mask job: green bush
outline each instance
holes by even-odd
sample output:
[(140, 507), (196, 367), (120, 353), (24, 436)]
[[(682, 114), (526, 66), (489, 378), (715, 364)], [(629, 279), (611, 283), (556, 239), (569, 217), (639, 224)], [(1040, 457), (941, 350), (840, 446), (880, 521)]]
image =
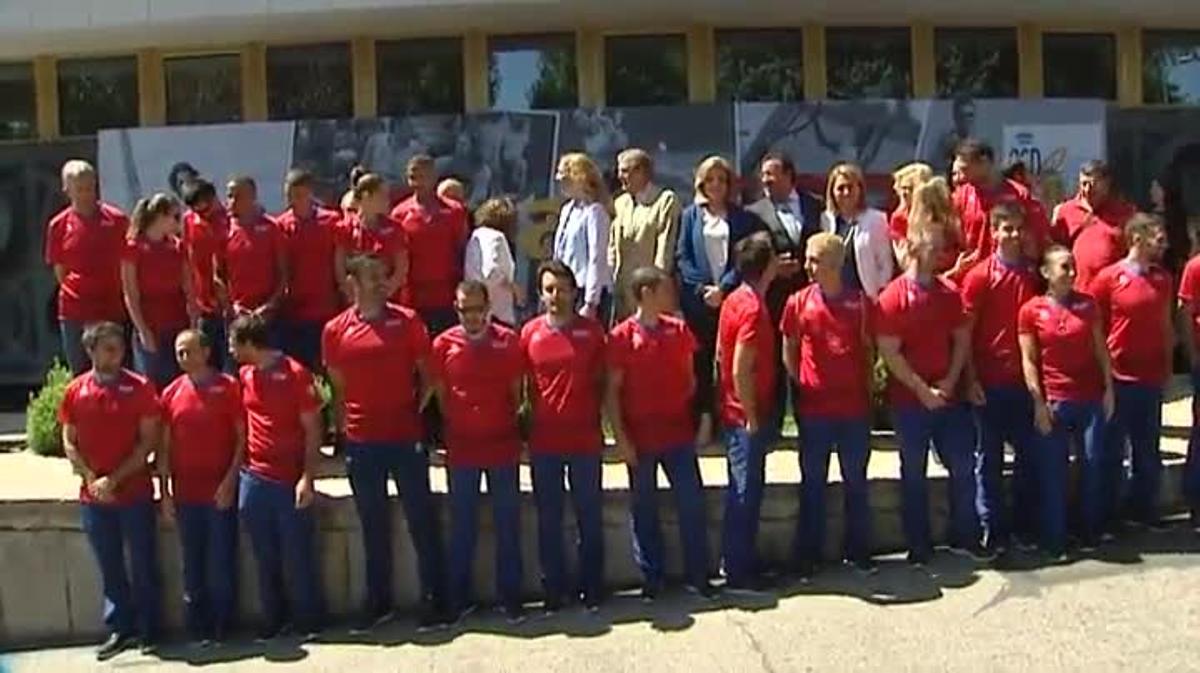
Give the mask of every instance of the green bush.
[(334, 420), (332, 402), (332, 387), (327, 377), (323, 375), (315, 375), (315, 384), (317, 392), (321, 401), (321, 414), (324, 430), (327, 436), (331, 436), (334, 432)]
[(72, 378), (71, 373), (61, 362), (55, 360), (45, 377), (43, 385), (36, 393), (31, 394), (26, 413), (26, 432), (28, 448), (39, 455), (48, 456), (64, 456), (60, 426), (58, 419), (58, 413), (67, 385)]

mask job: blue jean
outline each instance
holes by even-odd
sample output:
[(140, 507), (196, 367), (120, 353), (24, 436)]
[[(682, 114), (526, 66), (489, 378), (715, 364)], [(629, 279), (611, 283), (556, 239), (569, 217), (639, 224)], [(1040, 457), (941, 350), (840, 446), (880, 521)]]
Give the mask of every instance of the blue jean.
[(232, 359), (228, 352), (226, 323), (224, 317), (216, 314), (201, 315), (198, 321), (198, 329), (208, 337), (210, 345), (210, 364), (216, 371), (226, 371), (226, 361)]
[(82, 346), (82, 336), (85, 325), (82, 321), (61, 320), (59, 326), (61, 345), (66, 364), (74, 375), (78, 375), (90, 368), (90, 359)]
[[(980, 434), (975, 466), (976, 486), (976, 509), (984, 532), (989, 542), (1006, 545), (1011, 534), (1027, 539), (1032, 538), (1036, 527), (1035, 519), (1037, 486), (1032, 462), (1035, 443), (1032, 398), (1024, 386), (998, 386), (985, 388), (985, 404), (975, 410)], [(1008, 507), (1003, 480), (1004, 446), (1006, 442), (1013, 447), (1015, 455), (1012, 484), (1012, 504)]]
[(1200, 371), (1192, 371), (1191, 376), (1193, 391), (1193, 403), (1192, 410), (1193, 420), (1189, 440), (1183, 480), (1183, 490), (1192, 511), (1200, 511)]
[(281, 345), (284, 352), (302, 364), (311, 372), (317, 372), (322, 371), (321, 348), (321, 340), (324, 322), (320, 321), (305, 321), (289, 320), (281, 325)]
[(182, 328), (159, 331), (156, 335), (156, 352), (147, 351), (137, 334), (132, 335), (134, 370), (147, 377), (157, 390), (162, 391), (181, 374), (174, 352), (175, 340)]
[(725, 494), (722, 534), (722, 563), (727, 581), (733, 584), (744, 583), (754, 578), (758, 574), (757, 535), (765, 486), (765, 457), (774, 438), (774, 432), (766, 428), (751, 436), (743, 427), (730, 427), (723, 431), (727, 454), (728, 485)]
[(801, 507), (795, 546), (797, 560), (815, 562), (821, 558), (826, 533), (826, 491), (831, 453), (836, 445), (843, 486), (844, 507), (843, 514), (844, 531), (843, 550), (844, 558), (854, 561), (867, 560), (870, 555), (870, 512), (868, 491), (867, 470), (870, 454), (870, 424), (866, 418), (844, 419), (806, 417), (801, 419), (800, 465), (802, 478), (801, 491)]
[(564, 477), (569, 480), (571, 498), (576, 517), (578, 533), (576, 543), (579, 576), (575, 594), (582, 592), (589, 598), (599, 598), (604, 587), (604, 548), (602, 518), (602, 467), (600, 454), (560, 455), (533, 454), (531, 462), (534, 495), (537, 507), (539, 556), (544, 590), (548, 597), (561, 597), (567, 590), (566, 569), (562, 525), (565, 498)]
[(978, 521), (975, 509), (975, 478), (974, 474), (975, 434), (970, 412), (964, 404), (953, 404), (938, 410), (929, 410), (919, 405), (905, 406), (894, 410), (895, 424), (900, 443), (901, 458), (902, 518), (905, 535), (910, 553), (927, 556), (932, 550), (927, 480), (926, 474), (929, 449), (931, 444), (949, 473), (949, 510), (950, 514), (949, 539), (951, 544), (962, 546), (976, 544), (979, 539)]
[(448, 472), (451, 508), (451, 535), (449, 568), (451, 605), (457, 611), (473, 602), (473, 569), (479, 526), (479, 513), (481, 477), (486, 476), (488, 493), (491, 497), (496, 556), (495, 560), (497, 592), (502, 602), (508, 604), (519, 602), (521, 593), (522, 565), (520, 541), (520, 524), (518, 466), (514, 465), (484, 468), (472, 467), (451, 467)]
[(346, 468), (361, 526), (366, 568), (366, 589), (367, 611), (381, 613), (393, 608), (393, 555), (391, 509), (387, 489), (388, 478), (392, 479), (400, 496), (413, 546), (416, 552), (422, 600), (435, 600), (443, 595), (443, 557), (434, 502), (430, 491), (428, 455), (422, 446), (409, 442), (380, 443), (348, 442), (346, 446)]
[[(261, 607), (266, 626), (275, 629), (287, 624), (289, 616), (294, 626), (302, 630), (319, 629), (323, 621), (323, 609), (315, 548), (315, 535), (312, 508), (296, 509), (294, 485), (270, 480), (243, 469), (240, 476), (239, 491), (240, 515), (248, 532), (257, 569)], [(284, 565), (287, 569), (288, 606), (292, 609), (290, 614), (285, 614), (284, 587)]]
[(656, 455), (650, 454), (639, 455), (636, 466), (629, 468), (631, 488), (631, 523), (634, 558), (642, 573), (646, 584), (650, 586), (661, 586), (665, 579), (665, 557), (658, 503), (658, 466), (663, 467), (675, 499), (687, 583), (697, 586), (707, 582), (709, 565), (703, 490), (695, 447), (689, 443)]
[(1080, 516), (1080, 534), (1085, 543), (1092, 544), (1098, 541), (1104, 522), (1106, 507), (1105, 491), (1106, 427), (1102, 403), (1061, 400), (1049, 403), (1053, 421), (1052, 432), (1047, 436), (1038, 435), (1039, 496), (1041, 516), (1041, 546), (1052, 553), (1061, 553), (1066, 547), (1068, 512), (1069, 457), (1072, 445), (1079, 447), (1079, 459), (1082, 468), (1078, 499)]
[(1157, 519), (1158, 501), (1162, 468), (1160, 449), (1162, 387), (1117, 381), (1114, 385), (1115, 409), (1107, 430), (1105, 478), (1105, 497), (1109, 509), (1106, 518), (1111, 521), (1118, 513), (1125, 475), (1123, 466), (1126, 442), (1130, 448), (1132, 472), (1125, 503), (1129, 517), (1146, 523)]
[[(139, 636), (149, 642), (155, 641), (160, 634), (161, 612), (161, 583), (159, 574), (156, 512), (152, 501), (125, 505), (82, 504), (82, 526), (99, 567), (103, 597), (103, 620), (111, 633), (127, 636)], [(128, 552), (128, 571), (126, 562)]]
[(185, 620), (188, 629), (193, 637), (206, 638), (227, 634), (234, 624), (236, 607), (236, 581), (238, 573), (237, 552), (237, 510), (233, 506), (221, 511), (211, 504), (190, 504), (178, 503), (176, 507), (177, 524), (182, 550)]

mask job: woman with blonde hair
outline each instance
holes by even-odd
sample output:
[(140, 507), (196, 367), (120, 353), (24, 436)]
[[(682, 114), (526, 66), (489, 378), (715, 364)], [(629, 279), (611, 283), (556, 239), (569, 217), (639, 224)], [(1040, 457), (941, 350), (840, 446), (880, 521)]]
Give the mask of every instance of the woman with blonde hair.
[(467, 243), (464, 264), (464, 276), (466, 280), (477, 280), (483, 282), (488, 290), (492, 318), (514, 328), (517, 324), (514, 304), (523, 304), (523, 293), (515, 281), (515, 264), (508, 238), (517, 222), (517, 207), (510, 198), (493, 198), (483, 203), (475, 212), (476, 227)]
[(376, 256), (384, 261), (388, 273), (389, 301), (397, 303), (401, 302), (401, 291), (407, 281), (409, 262), (407, 235), (401, 225), (389, 213), (389, 193), (387, 183), (379, 174), (363, 173), (357, 177), (352, 190), (356, 210), (349, 211), (341, 224), (341, 237), (335, 253), (335, 275), (349, 301), (353, 301), (347, 278), (346, 261), (353, 254), (368, 254)]
[(836, 234), (846, 242), (845, 261), (842, 267), (842, 284), (851, 289), (862, 290), (872, 301), (892, 278), (895, 269), (893, 252), (888, 236), (887, 218), (881, 211), (867, 206), (863, 170), (853, 163), (845, 162), (834, 165), (828, 176), (825, 196), (826, 208), (821, 217), (821, 228), (824, 232)]
[(607, 257), (610, 227), (609, 195), (599, 168), (587, 155), (580, 153), (569, 153), (560, 158), (556, 175), (562, 195), (567, 199), (560, 211), (554, 241), (553, 258), (566, 264), (575, 275), (582, 302), (580, 314), (607, 323), (608, 306), (611, 301), (612, 276)]
[(951, 192), (944, 177), (935, 177), (917, 186), (912, 195), (912, 201), (909, 210), (906, 236), (911, 239), (915, 232), (934, 230), (939, 234), (940, 248), (936, 255), (936, 273), (949, 278), (959, 278), (975, 261), (974, 253), (964, 251), (964, 244), (959, 217), (951, 199)]
[(890, 215), (888, 225), (889, 233), (894, 243), (903, 240), (907, 232), (910, 211), (913, 199), (913, 194), (918, 186), (934, 177), (934, 171), (929, 165), (921, 162), (913, 162), (904, 165), (892, 173), (893, 185), (893, 190), (897, 198), (897, 206)]
[(735, 174), (729, 162), (720, 156), (710, 156), (703, 160), (696, 169), (694, 183), (695, 193), (694, 202), (682, 211), (676, 253), (676, 263), (680, 285), (679, 303), (685, 320), (700, 343), (694, 358), (697, 383), (696, 402), (702, 422), (700, 438), (706, 441), (710, 435), (714, 402), (713, 377), (719, 310), (724, 298), (741, 284), (741, 279), (735, 268), (733, 251), (738, 242), (753, 233), (765, 230), (765, 225), (754, 215), (737, 205), (734, 194)]

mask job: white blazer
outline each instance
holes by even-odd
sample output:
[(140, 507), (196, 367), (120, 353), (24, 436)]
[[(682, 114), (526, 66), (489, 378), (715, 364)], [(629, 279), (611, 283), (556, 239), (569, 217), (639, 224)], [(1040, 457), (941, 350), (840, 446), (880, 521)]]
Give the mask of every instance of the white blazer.
[[(865, 294), (873, 300), (877, 300), (879, 293), (893, 277), (895, 266), (894, 256), (888, 234), (887, 217), (879, 210), (868, 208), (855, 219), (856, 231), (852, 242), (859, 276)], [(821, 213), (821, 230), (828, 233), (836, 233), (836, 219), (834, 214), (826, 210)]]

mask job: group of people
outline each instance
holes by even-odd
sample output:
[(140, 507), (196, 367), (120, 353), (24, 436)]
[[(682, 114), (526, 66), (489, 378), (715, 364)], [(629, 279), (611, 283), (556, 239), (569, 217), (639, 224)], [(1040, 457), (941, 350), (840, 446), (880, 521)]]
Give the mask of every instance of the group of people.
[[(494, 520), (497, 594), (509, 620), (523, 619), (518, 467), (525, 449), (531, 466), (545, 609), (555, 612), (574, 600), (594, 611), (605, 598), (602, 488), (603, 418), (629, 471), (633, 553), (650, 601), (668, 580), (657, 500), (659, 466), (668, 478), (678, 513), (686, 589), (714, 597), (697, 448), (720, 438), (729, 465), (719, 552), (724, 591), (768, 590), (774, 581), (756, 552), (767, 456), (790, 408), (800, 433), (800, 511), (790, 572), (808, 579), (825, 560), (825, 492), (831, 455), (837, 451), (845, 501), (841, 559), (863, 574), (874, 573), (867, 478), (876, 362), (888, 371), (886, 401), (900, 444), (903, 528), (910, 563), (924, 565), (934, 554), (925, 471), (931, 447), (949, 472), (948, 550), (984, 561), (1017, 546), (1063, 560), (1071, 533), (1084, 553), (1105, 541), (1126, 520), (1158, 526), (1160, 405), (1178, 330), (1193, 363), (1200, 330), (1200, 261), (1189, 262), (1178, 283), (1159, 263), (1166, 246), (1162, 223), (1121, 201), (1103, 161), (1083, 165), (1077, 195), (1048, 213), (1026, 184), (1000, 176), (988, 145), (968, 138), (957, 145), (950, 181), (918, 163), (894, 173), (898, 207), (888, 215), (867, 205), (863, 171), (849, 162), (832, 167), (823, 198), (801, 190), (790, 158), (773, 152), (759, 162), (762, 197), (742, 206), (731, 164), (715, 155), (700, 162), (690, 203), (654, 183), (651, 155), (633, 148), (617, 157), (622, 193), (611, 202), (597, 164), (579, 152), (562, 156), (556, 174), (564, 198), (549, 259), (535, 272), (539, 315), (518, 325), (514, 306), (523, 302), (508, 241), (517, 213), (511, 200), (489, 199), (471, 217), (427, 156), (408, 163), (409, 196), (393, 207), (384, 178), (358, 169), (339, 210), (319, 205), (302, 170), (286, 175), (287, 211), (272, 218), (259, 206), (253, 179), (233, 177), (222, 204), (212, 184), (199, 178), (183, 186), (184, 208), (162, 193), (139, 201), (130, 218), (97, 198), (95, 171), (78, 160), (62, 168), (68, 206), (48, 223), (47, 258), (58, 279), (63, 348), (75, 373), (60, 410), (66, 453), (80, 477), (84, 527), (100, 568), (110, 637), (98, 652), (104, 659), (138, 643), (151, 648), (160, 635), (153, 476), (157, 475), (162, 510), (177, 521), (182, 548), (187, 625), (198, 640), (220, 641), (234, 624), (237, 528), (247, 528), (257, 568), (265, 636), (318, 632), (324, 621), (312, 510), (315, 468), (324, 436), (315, 372), (330, 382), (332, 416), (363, 531), (367, 588), (360, 628), (374, 628), (394, 614), (389, 477), (398, 489), (417, 557), (422, 629), (460, 620), (474, 609), (473, 572), (484, 478)], [(449, 542), (444, 546), (429, 482), (430, 450), (444, 447), (449, 485)], [(578, 525), (576, 567), (568, 567), (562, 524), (568, 496)], [(1200, 507), (1200, 455), (1189, 447), (1188, 493)], [(1010, 498), (1002, 476), (1006, 443), (1015, 454)], [(137, 374), (123, 367), (128, 333)], [(1070, 488), (1072, 453), (1079, 467), (1078, 489)], [(1067, 493), (1078, 490), (1072, 518)]]

